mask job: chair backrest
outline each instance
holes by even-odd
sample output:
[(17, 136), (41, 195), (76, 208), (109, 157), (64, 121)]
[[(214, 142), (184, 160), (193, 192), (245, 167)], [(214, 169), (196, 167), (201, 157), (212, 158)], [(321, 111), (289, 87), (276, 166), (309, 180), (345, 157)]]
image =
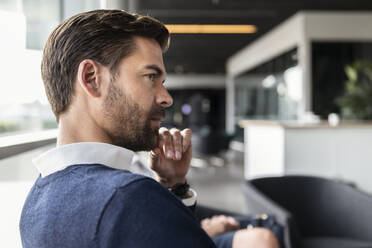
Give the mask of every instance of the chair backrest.
[(284, 246), (287, 248), (294, 248), (299, 247), (301, 241), (297, 229), (294, 219), (291, 213), (282, 207), (263, 193), (248, 181), (244, 185), (243, 191), (245, 196), (247, 209), (249, 214), (261, 214), (265, 213), (274, 215), (278, 223), (284, 227)]
[(365, 193), (347, 184), (333, 180), (323, 178), (308, 176), (284, 176), (280, 177), (257, 178), (249, 181), (249, 184), (262, 194), (290, 213), (294, 218), (300, 233), (302, 237), (324, 236), (343, 237), (368, 241), (372, 241), (372, 196)]
[(239, 216), (243, 214), (235, 212), (234, 212), (226, 210), (210, 207), (197, 204), (195, 208), (194, 213), (195, 217), (200, 221), (203, 219), (212, 217), (213, 216), (219, 215), (234, 216)]

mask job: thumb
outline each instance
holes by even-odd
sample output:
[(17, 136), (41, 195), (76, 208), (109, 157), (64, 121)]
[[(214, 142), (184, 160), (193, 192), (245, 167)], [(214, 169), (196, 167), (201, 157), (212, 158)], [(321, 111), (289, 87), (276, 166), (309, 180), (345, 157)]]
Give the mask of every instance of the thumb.
[(149, 165), (150, 169), (153, 169), (158, 165), (160, 156), (161, 154), (161, 149), (158, 147), (154, 149), (149, 152)]
[(152, 151), (151, 149), (150, 155), (155, 156), (159, 156), (161, 153), (161, 149), (158, 147), (154, 148)]

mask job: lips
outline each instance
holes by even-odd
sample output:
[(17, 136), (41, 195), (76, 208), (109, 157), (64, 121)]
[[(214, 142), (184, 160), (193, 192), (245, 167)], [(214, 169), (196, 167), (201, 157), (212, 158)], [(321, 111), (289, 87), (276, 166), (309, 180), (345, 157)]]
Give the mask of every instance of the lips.
[(163, 115), (161, 116), (153, 116), (151, 119), (151, 120), (156, 121), (162, 122), (165, 118), (165, 116)]
[(157, 109), (155, 112), (153, 109), (151, 116), (151, 120), (162, 122), (165, 118), (165, 110), (163, 109)]

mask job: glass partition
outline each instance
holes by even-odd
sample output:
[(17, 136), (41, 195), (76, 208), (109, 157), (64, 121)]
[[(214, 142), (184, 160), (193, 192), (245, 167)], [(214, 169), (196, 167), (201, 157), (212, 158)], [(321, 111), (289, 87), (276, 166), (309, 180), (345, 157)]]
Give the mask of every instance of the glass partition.
[(347, 78), (345, 72), (345, 66), (353, 63), (357, 61), (368, 61), (372, 62), (372, 42), (346, 42), (339, 41), (335, 42), (331, 41), (324, 42), (314, 41), (312, 45), (312, 108), (315, 114), (327, 119), (328, 114), (334, 112), (339, 112), (339, 109), (336, 103), (336, 99), (342, 95), (344, 91), (344, 85)]
[(243, 119), (276, 120), (293, 120), (297, 118), (298, 106), (302, 98), (302, 74), (301, 69), (297, 62), (297, 49), (288, 52), (270, 61), (242, 74), (235, 78), (235, 113), (236, 123)]

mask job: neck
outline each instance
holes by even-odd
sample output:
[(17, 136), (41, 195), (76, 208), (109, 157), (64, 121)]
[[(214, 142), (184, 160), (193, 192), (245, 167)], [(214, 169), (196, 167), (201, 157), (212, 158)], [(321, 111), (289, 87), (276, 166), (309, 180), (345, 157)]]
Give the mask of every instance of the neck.
[(74, 113), (74, 111), (68, 111), (68, 113), (62, 114), (59, 119), (59, 132), (57, 140), (57, 146), (60, 146), (74, 143), (85, 142), (98, 142), (112, 144), (112, 142), (105, 132), (90, 115), (86, 112), (81, 111)]

